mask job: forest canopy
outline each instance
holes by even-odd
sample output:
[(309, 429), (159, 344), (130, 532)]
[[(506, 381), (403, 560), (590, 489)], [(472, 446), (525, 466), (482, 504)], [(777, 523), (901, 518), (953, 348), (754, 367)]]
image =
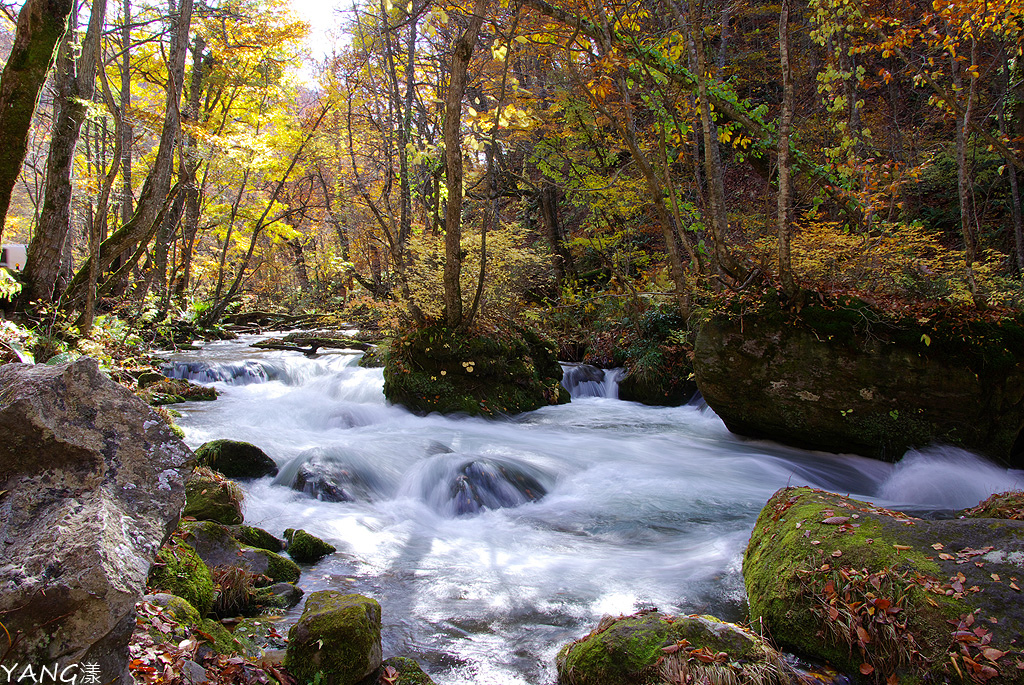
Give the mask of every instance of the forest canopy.
[(1024, 161), (1024, 90), (1020, 1), (724, 0), (561, 0), (365, 1), (336, 14), (339, 45), (323, 59), (308, 44), (309, 29), (285, 0), (29, 2), (2, 4), (4, 67), (0, 101), (17, 103), (0, 117), (7, 176), (0, 175), (0, 202), (8, 196), (2, 243), (28, 246), (28, 261), (5, 280), (8, 310), (88, 331), (97, 316), (119, 311), (155, 324), (211, 326), (238, 311), (327, 312), (396, 330), (410, 325), (493, 326), (530, 319), (570, 338), (597, 321), (621, 321), (655, 308), (686, 319), (723, 301), (754, 300), (771, 291), (791, 303), (853, 295), (897, 316), (998, 316), (1021, 308), (1024, 250), (1019, 179)]

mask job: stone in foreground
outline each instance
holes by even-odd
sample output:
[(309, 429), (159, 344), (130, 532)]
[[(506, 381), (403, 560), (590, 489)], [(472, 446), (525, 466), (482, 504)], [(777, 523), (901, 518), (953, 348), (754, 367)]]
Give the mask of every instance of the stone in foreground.
[(630, 616), (606, 617), (592, 633), (562, 648), (557, 657), (558, 681), (560, 685), (634, 685), (652, 683), (756, 683), (766, 685), (783, 685), (795, 682), (794, 672), (780, 658), (778, 653), (757, 635), (739, 626), (706, 616), (673, 616), (656, 612), (647, 612)]
[(289, 631), (285, 667), (302, 683), (312, 682), (319, 676), (323, 685), (355, 685), (378, 669), (382, 663), (381, 628), (381, 607), (375, 600), (354, 594), (347, 595), (329, 590), (313, 593), (309, 596), (300, 619)]
[(905, 682), (960, 682), (962, 673), (975, 682), (1024, 683), (1024, 671), (1015, 665), (1024, 659), (1020, 646), (1024, 635), (1024, 604), (1020, 601), (1021, 561), (1024, 556), (1024, 522), (991, 518), (927, 520), (880, 508), (865, 502), (809, 488), (786, 488), (776, 493), (761, 512), (744, 557), (743, 570), (752, 624), (763, 625), (765, 633), (781, 647), (818, 661), (827, 661), (849, 674), (860, 673), (884, 683), (890, 677)]
[(126, 389), (105, 378), (92, 358), (61, 366), (6, 365), (0, 368), (0, 545), (0, 614), (7, 631), (18, 640), (4, 663), (67, 664), (97, 663), (103, 681), (132, 681), (126, 670), (128, 641), (135, 626), (135, 604), (144, 594), (147, 575), (157, 550), (175, 528), (184, 498), (185, 465), (192, 455), (161, 418)]

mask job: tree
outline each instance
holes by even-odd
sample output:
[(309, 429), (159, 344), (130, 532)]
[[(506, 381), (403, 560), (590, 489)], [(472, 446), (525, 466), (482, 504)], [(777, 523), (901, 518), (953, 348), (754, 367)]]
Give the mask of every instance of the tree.
[(19, 13), (13, 48), (0, 78), (0, 238), (2, 234), (13, 190), (23, 163), (28, 143), (29, 130), (47, 74), (54, 60), (57, 47), (67, 28), (74, 4), (73, 0), (27, 0)]

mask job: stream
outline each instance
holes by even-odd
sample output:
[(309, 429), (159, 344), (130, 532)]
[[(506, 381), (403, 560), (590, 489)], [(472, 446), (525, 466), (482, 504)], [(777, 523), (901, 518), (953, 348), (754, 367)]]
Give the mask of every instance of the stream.
[[(760, 509), (775, 491), (787, 485), (808, 485), (869, 500), (891, 508), (939, 514), (976, 504), (993, 492), (1024, 487), (1024, 471), (1009, 471), (961, 450), (938, 447), (911, 453), (894, 465), (855, 456), (810, 452), (733, 436), (707, 407), (657, 408), (616, 400), (615, 373), (566, 368), (573, 402), (502, 420), (415, 415), (384, 402), (382, 370), (358, 368), (358, 353), (332, 352), (313, 357), (249, 348), (256, 336), (208, 344), (199, 352), (168, 354), (170, 374), (215, 385), (222, 395), (214, 402), (177, 405), (188, 444), (194, 448), (217, 437), (244, 440), (260, 446), (283, 469), (278, 477), (243, 483), (245, 522), (280, 536), (286, 528), (302, 528), (334, 544), (339, 552), (304, 570), (299, 586), (307, 592), (330, 589), (373, 596), (383, 607), (383, 654), (416, 658), (439, 685), (545, 685), (555, 682), (554, 659), (560, 646), (588, 632), (603, 617), (655, 607), (665, 612), (713, 614), (727, 620), (744, 620), (745, 600), (741, 570), (743, 550)], [(322, 501), (288, 486), (304, 465), (344, 465), (351, 502)], [(301, 605), (287, 615), (285, 626), (297, 620)], [(494, 483), (487, 491), (471, 489), (483, 481)]]

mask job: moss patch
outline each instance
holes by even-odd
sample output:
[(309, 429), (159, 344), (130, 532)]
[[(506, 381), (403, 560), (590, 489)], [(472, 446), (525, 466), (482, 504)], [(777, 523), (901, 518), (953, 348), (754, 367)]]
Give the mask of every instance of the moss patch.
[(1024, 675), (1009, 663), (984, 666), (984, 654), (1020, 654), (1015, 645), (1024, 623), (1019, 601), (1010, 597), (1003, 577), (1011, 577), (1019, 568), (1005, 562), (1021, 552), (1020, 529), (993, 531), (981, 521), (927, 521), (844, 497), (804, 487), (779, 490), (762, 510), (745, 554), (743, 570), (752, 624), (760, 624), (778, 645), (812, 658), (830, 662), (846, 672), (942, 681), (957, 677), (957, 668), (981, 677), (983, 668), (995, 668), (1011, 682), (1024, 682)]
[(557, 658), (559, 681), (565, 685), (639, 685), (667, 682), (714, 682), (787, 683), (790, 672), (774, 650), (754, 634), (738, 626), (703, 616), (673, 616), (652, 612), (627, 617), (607, 618), (589, 635), (562, 648)]
[(388, 682), (398, 685), (434, 685), (434, 681), (423, 671), (417, 662), (412, 659), (403, 657), (393, 657), (384, 661), (382, 675), (389, 678)]
[(411, 332), (393, 341), (384, 371), (385, 380), (384, 393), (389, 400), (419, 412), (459, 413), (488, 416), (519, 413), (545, 406), (569, 401), (568, 393), (561, 386), (562, 371), (555, 356), (554, 346), (525, 328), (499, 334), (464, 333), (436, 325)]
[(178, 596), (186, 601), (202, 615), (209, 612), (213, 603), (213, 584), (209, 569), (193, 548), (185, 543), (177, 541), (162, 548), (158, 553), (147, 582), (148, 589), (155, 593), (163, 592)]
[(310, 564), (315, 563), (324, 557), (337, 551), (335, 547), (301, 529), (290, 531), (290, 535), (286, 533), (288, 542), (287, 553), (297, 562)]
[(223, 439), (206, 442), (195, 451), (197, 464), (211, 468), (230, 478), (258, 478), (279, 473), (275, 461), (258, 447), (247, 442)]
[(181, 403), (191, 401), (211, 401), (217, 399), (218, 395), (216, 389), (210, 386), (205, 386), (193, 383), (187, 380), (166, 378), (148, 385), (137, 393), (141, 398), (151, 405), (158, 406)]
[(374, 600), (358, 595), (346, 595), (333, 591), (320, 591), (310, 595), (300, 619), (289, 631), (285, 667), (301, 682), (312, 682), (319, 675), (320, 681), (329, 685), (354, 685), (378, 669), (383, 661), (380, 637), (380, 605)]
[(200, 467), (186, 480), (186, 501), (182, 516), (193, 517), (198, 520), (207, 520), (229, 525), (241, 524), (243, 520), (241, 505), (243, 495), (239, 487), (216, 472)]
[(242, 525), (233, 530), (234, 537), (241, 543), (253, 547), (277, 553), (283, 551), (284, 547), (283, 541), (277, 538), (265, 530), (255, 527)]

